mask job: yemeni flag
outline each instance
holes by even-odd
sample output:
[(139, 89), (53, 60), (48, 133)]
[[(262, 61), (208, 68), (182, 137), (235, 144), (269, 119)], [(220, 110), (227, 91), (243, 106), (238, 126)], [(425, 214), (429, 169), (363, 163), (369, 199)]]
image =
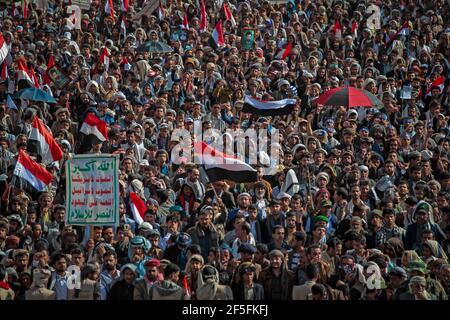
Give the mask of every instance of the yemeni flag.
[(11, 10), (12, 13), (12, 17), (15, 17), (19, 15), (20, 13), (17, 7), (16, 6), (15, 1), (13, 0)]
[(286, 99), (274, 101), (267, 101), (246, 95), (242, 111), (246, 113), (258, 114), (265, 116), (270, 116), (285, 115), (290, 114), (293, 112), (296, 101), (295, 99)]
[(24, 19), (27, 19), (29, 14), (28, 8), (28, 4), (26, 0), (22, 0), (22, 15)]
[(72, 30), (76, 29), (77, 19), (76, 12), (74, 11), (72, 11), (72, 13), (70, 17), (66, 26), (69, 29), (67, 30)]
[(5, 81), (9, 79), (8, 69), (7, 64), (5, 61), (2, 65), (1, 72), (0, 71), (0, 76), (1, 80), (4, 80)]
[(333, 27), (333, 33), (334, 33), (336, 38), (338, 39), (342, 39), (342, 27), (339, 21), (340, 20), (336, 20), (336, 21)]
[(127, 71), (131, 70), (131, 66), (132, 67), (128, 60), (126, 56), (124, 56), (120, 64), (120, 66), (124, 69), (122, 70)]
[(185, 12), (183, 19), (183, 21), (181, 27), (182, 30), (189, 30), (189, 27), (187, 15)]
[(9, 50), (6, 42), (4, 39), (2, 32), (0, 30), (0, 65), (5, 60), (8, 54)]
[(444, 87), (445, 79), (445, 77), (441, 75), (441, 76), (435, 79), (428, 88), (427, 87), (426, 94), (427, 96), (431, 95), (431, 90), (435, 87), (439, 87), (441, 94)]
[(75, 11), (72, 11), (71, 18), (71, 24), (73, 25), (72, 29), (76, 29), (77, 27), (78, 22), (79, 22)]
[(223, 6), (224, 12), (226, 17), (226, 21), (231, 21), (233, 29), (235, 26), (236, 28), (236, 22), (227, 3), (224, 3)]
[(121, 22), (120, 28), (121, 30), (121, 34), (123, 35), (124, 43), (127, 35), (127, 33), (125, 19), (126, 18), (122, 17)]
[(182, 284), (185, 291), (185, 293), (188, 297), (189, 296), (191, 295), (191, 291), (190, 286), (188, 282), (187, 275), (184, 275), (182, 280)]
[(103, 63), (105, 67), (105, 71), (108, 71), (109, 67), (109, 62), (110, 62), (108, 49), (105, 47), (103, 47), (101, 51), (99, 59), (93, 71), (93, 74), (97, 73), (97, 71), (99, 63)]
[(165, 17), (164, 13), (164, 9), (161, 0), (159, 3), (158, 14), (159, 20), (162, 21)]
[(353, 21), (351, 27), (351, 31), (355, 38), (357, 37), (358, 23), (355, 21)]
[(147, 210), (147, 208), (144, 202), (136, 193), (130, 191), (129, 196), (130, 202), (130, 206), (133, 216), (133, 218), (138, 225), (142, 224), (144, 221), (144, 217), (145, 213)]
[(93, 135), (99, 140), (102, 142), (108, 140), (107, 129), (107, 124), (92, 113), (88, 113), (81, 127), (80, 132), (86, 135)]
[(200, 1), (201, 9), (201, 17), (200, 32), (205, 32), (207, 29), (207, 18), (205, 5), (204, 0), (202, 0)]
[(212, 33), (209, 41), (211, 46), (215, 49), (224, 46), (224, 37), (222, 27), (222, 22), (220, 19), (219, 21), (216, 25)]
[(28, 151), (31, 153), (36, 153), (42, 156), (42, 161), (46, 164), (52, 163), (59, 160), (63, 158), (63, 153), (60, 147), (50, 132), (37, 116), (33, 118), (32, 127), (29, 136)]
[[(55, 66), (55, 63), (53, 54), (51, 54), (48, 61), (46, 70), (48, 70), (54, 66)], [(50, 78), (47, 74), (47, 71), (44, 75), (43, 81), (43, 85), (48, 85), (53, 81)]]
[(34, 84), (34, 82), (26, 64), (26, 60), (22, 57), (17, 60), (18, 67), (17, 65), (17, 79), (20, 80), (26, 80), (31, 83)]
[(123, 12), (127, 12), (129, 7), (129, 0), (122, 0), (121, 7), (121, 8)]
[(105, 13), (110, 15), (113, 20), (114, 21), (115, 21), (114, 10), (113, 1), (111, 0), (107, 0), (105, 4)]
[(34, 69), (32, 68), (30, 68), (29, 71), (28, 70), (30, 76), (32, 80), (32, 82), (35, 88), (39, 88), (40, 86), (39, 81), (37, 77)]
[(40, 165), (30, 158), (28, 154), (21, 149), (19, 152), (18, 158), (13, 174), (21, 182), (25, 182), (30, 185), (35, 189), (39, 191), (44, 191), (46, 186), (50, 184), (53, 178), (52, 174)]
[(279, 52), (275, 58), (281, 60), (285, 60), (289, 54), (292, 49), (292, 43), (290, 42), (288, 42), (285, 48)]
[(109, 52), (107, 48), (105, 46), (102, 50), (99, 60), (101, 62), (105, 65), (105, 70), (108, 71), (109, 67), (109, 63), (110, 61), (109, 56)]
[(246, 182), (252, 182), (257, 181), (257, 177), (256, 170), (248, 164), (232, 155), (227, 154), (207, 144), (203, 141), (198, 142), (194, 142), (194, 150), (197, 160), (204, 165), (204, 168), (210, 182), (227, 179), (232, 181), (245, 183)]
[(406, 35), (409, 30), (409, 22), (407, 21), (406, 20), (400, 28), (396, 33), (389, 37), (386, 43), (386, 45), (387, 45), (396, 38), (396, 36), (400, 34), (405, 35)]

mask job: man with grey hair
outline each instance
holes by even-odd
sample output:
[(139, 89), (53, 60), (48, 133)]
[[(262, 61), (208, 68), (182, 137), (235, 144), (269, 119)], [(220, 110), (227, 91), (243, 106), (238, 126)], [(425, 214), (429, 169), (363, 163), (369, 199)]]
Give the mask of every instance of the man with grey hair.
[(427, 282), (424, 276), (414, 276), (410, 279), (409, 284), (409, 286), (408, 291), (399, 296), (399, 300), (437, 300), (435, 296), (427, 291)]

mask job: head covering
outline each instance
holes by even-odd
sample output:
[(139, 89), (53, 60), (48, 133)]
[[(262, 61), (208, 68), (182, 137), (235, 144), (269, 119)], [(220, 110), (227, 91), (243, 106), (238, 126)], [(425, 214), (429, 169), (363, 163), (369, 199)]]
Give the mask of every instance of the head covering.
[(143, 182), (137, 179), (133, 179), (131, 183), (131, 186), (134, 192), (138, 194), (141, 199), (145, 199), (144, 189)]
[(199, 262), (203, 265), (204, 264), (204, 260), (202, 256), (198, 254), (195, 254), (191, 256), (190, 260), (191, 262), (194, 261)]
[(121, 278), (123, 278), (124, 272), (127, 269), (131, 270), (136, 276), (137, 274), (137, 269), (135, 265), (130, 263), (123, 265), (120, 269)]
[(409, 277), (408, 276), (405, 270), (402, 268), (398, 266), (395, 266), (389, 273), (389, 275), (394, 275), (405, 279)]
[(256, 271), (256, 269), (255, 265), (251, 262), (244, 262), (240, 264), (238, 270), (240, 276), (243, 276), (245, 273), (254, 272)]
[(205, 265), (199, 274), (198, 279), (196, 294), (198, 300), (214, 300), (216, 296), (218, 285), (219, 287), (219, 273), (216, 268), (210, 265)]
[(252, 254), (256, 253), (257, 250), (256, 249), (252, 244), (248, 243), (244, 243), (240, 245), (238, 249), (238, 253), (242, 252), (246, 253), (250, 253)]
[(246, 197), (251, 198), (251, 195), (249, 193), (245, 192), (241, 193), (240, 193), (237, 198), (240, 199), (238, 198)]
[(154, 259), (147, 260), (144, 264), (145, 267), (159, 267), (161, 264), (160, 260), (154, 258)]
[(321, 215), (317, 215), (319, 216), (314, 217), (314, 221), (315, 223), (321, 221), (325, 222), (326, 223), (330, 222), (329, 221), (329, 219), (325, 216)]
[(321, 206), (324, 207), (332, 207), (333, 205), (333, 203), (329, 200), (323, 199), (321, 202)]
[(31, 286), (33, 288), (45, 288), (51, 275), (51, 271), (47, 269), (43, 269), (37, 268), (33, 270), (33, 282)]
[(136, 236), (132, 239), (131, 239), (128, 251), (128, 257), (131, 259), (133, 255), (133, 248), (138, 247), (142, 247), (145, 255), (151, 248), (151, 244), (147, 239), (142, 236)]
[(8, 217), (9, 222), (14, 221), (18, 223), (19, 225), (19, 229), (23, 227), (23, 222), (21, 218), (18, 214), (13, 214), (9, 216)]
[(317, 175), (316, 180), (316, 181), (320, 179), (321, 178), (325, 179), (327, 182), (328, 183), (330, 179), (328, 174), (325, 172), (321, 172)]
[(280, 192), (277, 196), (277, 199), (282, 200), (280, 199), (286, 198), (291, 199), (292, 197), (288, 194), (284, 192)]
[(286, 173), (284, 182), (283, 183), (280, 189), (280, 193), (284, 193), (290, 195), (292, 198), (292, 196), (300, 191), (300, 187), (298, 179), (296, 174), (293, 169), (289, 169)]
[(177, 245), (184, 247), (188, 247), (192, 242), (191, 236), (189, 234), (185, 233), (181, 232), (183, 233), (179, 233), (176, 240)]
[(371, 211), (369, 215), (370, 216), (370, 220), (371, 219), (376, 216), (381, 217), (379, 218), (383, 218), (383, 211), (376, 209), (375, 209)]
[(425, 287), (426, 287), (426, 281), (425, 277), (421, 276), (415, 276), (411, 278), (409, 282), (411, 284), (419, 284)]
[(280, 258), (284, 259), (284, 254), (282, 253), (283, 252), (277, 249), (272, 250), (269, 254), (270, 259), (271, 258), (276, 257), (282, 257)]
[(426, 265), (423, 261), (419, 260), (414, 260), (416, 261), (412, 261), (408, 264), (407, 271), (408, 273), (412, 273), (412, 272), (416, 271), (424, 275), (428, 273), (429, 272), (426, 267)]

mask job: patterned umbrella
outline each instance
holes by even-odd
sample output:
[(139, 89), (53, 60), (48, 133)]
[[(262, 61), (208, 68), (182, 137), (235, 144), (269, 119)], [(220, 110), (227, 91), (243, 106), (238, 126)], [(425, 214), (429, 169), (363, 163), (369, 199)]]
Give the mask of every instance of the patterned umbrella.
[(348, 108), (359, 107), (374, 107), (377, 105), (381, 105), (382, 103), (377, 97), (368, 91), (359, 89), (354, 87), (341, 87), (329, 90), (317, 98), (316, 103), (329, 106), (344, 106)]

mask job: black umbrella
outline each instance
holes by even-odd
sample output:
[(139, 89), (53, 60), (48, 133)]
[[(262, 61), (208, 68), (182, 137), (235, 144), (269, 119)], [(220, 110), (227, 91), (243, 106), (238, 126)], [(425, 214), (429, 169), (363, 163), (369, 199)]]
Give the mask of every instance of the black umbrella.
[(171, 47), (166, 43), (159, 41), (147, 41), (147, 42), (138, 47), (137, 51), (141, 52), (160, 53), (169, 53), (173, 52), (173, 48)]

